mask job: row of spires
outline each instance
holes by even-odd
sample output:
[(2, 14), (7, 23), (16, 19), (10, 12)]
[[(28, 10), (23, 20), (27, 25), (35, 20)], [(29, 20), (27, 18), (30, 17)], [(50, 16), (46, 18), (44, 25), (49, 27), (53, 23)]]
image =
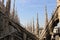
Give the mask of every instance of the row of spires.
[[(13, 9), (12, 13), (10, 13), (11, 5), (11, 0), (6, 0), (6, 7), (4, 6), (5, 9), (5, 15), (13, 20), (18, 23), (19, 23), (18, 15), (17, 14), (17, 10), (15, 10), (15, 0), (14, 0)], [(1, 5), (3, 5), (4, 5), (4, 1), (5, 0), (0, 0)], [(2, 6), (2, 7), (3, 7), (3, 6)]]
[[(34, 20), (33, 18), (33, 23), (32, 32), (35, 33), (36, 33), (37, 36), (39, 36), (39, 23), (38, 14), (37, 12), (37, 16), (36, 25), (36, 29), (34, 29)], [(10, 16), (10, 12), (11, 4), (11, 0), (7, 0), (6, 5), (6, 11), (5, 12), (8, 17)], [(46, 21), (45, 25), (47, 25), (48, 21), (47, 11), (47, 7), (45, 5), (45, 9)], [(11, 18), (14, 19), (15, 13), (15, 0), (14, 1), (12, 14), (13, 17)], [(4, 4), (4, 0), (1, 0), (0, 3), (1, 1), (3, 5)], [(15, 20), (18, 19), (18, 18), (16, 14)], [(35, 30), (36, 32), (34, 32)], [(18, 20), (18, 22), (19, 22), (19, 21)]]
[[(37, 36), (38, 38), (40, 34), (39, 33), (39, 24), (38, 13), (37, 14), (36, 23), (36, 27), (35, 29), (34, 23), (34, 19), (33, 17), (32, 26), (31, 24), (27, 24), (27, 28), (26, 29)], [(45, 28), (48, 23), (48, 17), (47, 10), (47, 6), (45, 6), (45, 20), (46, 18), (45, 23)], [(29, 30), (29, 28), (30, 28), (30, 29)]]

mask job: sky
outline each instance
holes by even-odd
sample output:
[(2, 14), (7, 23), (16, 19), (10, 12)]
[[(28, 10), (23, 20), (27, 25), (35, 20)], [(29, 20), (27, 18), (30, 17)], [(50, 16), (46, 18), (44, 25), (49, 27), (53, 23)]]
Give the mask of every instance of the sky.
[[(52, 15), (54, 10), (55, 10), (56, 6), (56, 0), (16, 0), (16, 4), (15, 4), (18, 16), (21, 24), (25, 26), (30, 23), (31, 23), (34, 17), (34, 21), (36, 25), (36, 16), (38, 12), (39, 23), (40, 27), (43, 27), (45, 24), (45, 9), (44, 9), (46, 4), (47, 8), (48, 17), (49, 21)], [(12, 0), (11, 5), (11, 11), (13, 7), (13, 4), (14, 0)]]

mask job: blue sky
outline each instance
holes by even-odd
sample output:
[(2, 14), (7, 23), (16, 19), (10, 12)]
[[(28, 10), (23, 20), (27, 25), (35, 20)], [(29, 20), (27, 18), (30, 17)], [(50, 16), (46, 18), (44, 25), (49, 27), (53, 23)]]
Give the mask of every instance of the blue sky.
[[(45, 19), (44, 6), (47, 5), (47, 9), (48, 17), (50, 20), (52, 13), (56, 7), (56, 0), (16, 0), (16, 3), (17, 13), (19, 17), (20, 23), (23, 25), (25, 25), (31, 22), (33, 17), (34, 17), (35, 25), (36, 23), (36, 15), (38, 12), (39, 16), (39, 23), (40, 27), (43, 27), (45, 23)], [(12, 0), (12, 4), (13, 6), (13, 1), (15, 0)]]

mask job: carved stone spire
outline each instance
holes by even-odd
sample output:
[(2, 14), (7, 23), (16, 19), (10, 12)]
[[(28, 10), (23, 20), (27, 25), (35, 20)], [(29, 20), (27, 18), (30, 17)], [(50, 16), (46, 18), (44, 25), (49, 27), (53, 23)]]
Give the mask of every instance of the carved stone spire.
[(48, 23), (48, 17), (47, 10), (47, 6), (45, 6), (45, 17), (46, 21), (45, 22), (45, 27)]
[(36, 34), (38, 37), (39, 33), (39, 27), (38, 18), (38, 14), (37, 12), (37, 16), (36, 25)]
[(18, 20), (18, 16), (16, 12), (15, 17), (15, 22), (18, 23), (19, 21)]
[(12, 17), (14, 20), (15, 12), (15, 0), (14, 0), (13, 9), (12, 13)]
[(34, 33), (34, 19), (33, 17), (32, 26), (32, 33)]
[(17, 9), (16, 7), (15, 17), (16, 18), (14, 18), (16, 23), (20, 24), (20, 23), (17, 13)]
[(10, 12), (11, 4), (11, 0), (7, 0), (6, 5), (6, 14), (9, 18)]

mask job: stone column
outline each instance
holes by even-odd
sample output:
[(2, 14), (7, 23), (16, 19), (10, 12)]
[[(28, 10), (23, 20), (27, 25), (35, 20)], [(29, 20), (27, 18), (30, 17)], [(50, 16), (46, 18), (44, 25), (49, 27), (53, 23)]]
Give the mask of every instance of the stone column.
[(26, 40), (26, 33), (24, 33), (23, 36), (23, 40)]

